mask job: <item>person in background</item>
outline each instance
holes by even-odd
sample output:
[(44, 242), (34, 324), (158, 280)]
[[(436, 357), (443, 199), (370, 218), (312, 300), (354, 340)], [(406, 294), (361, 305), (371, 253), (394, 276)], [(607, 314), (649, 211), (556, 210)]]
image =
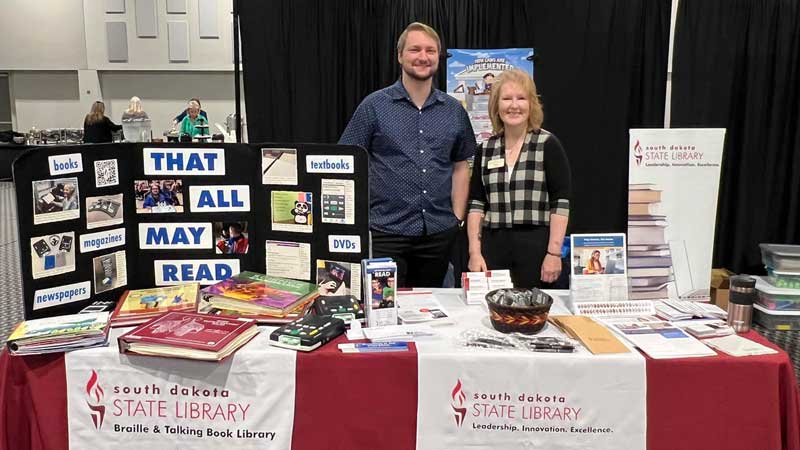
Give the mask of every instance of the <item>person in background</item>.
[(130, 100), (128, 109), (123, 113), (122, 118), (123, 121), (127, 120), (140, 119), (149, 119), (147, 113), (143, 111), (142, 104), (140, 98), (134, 95)]
[(568, 221), (571, 178), (569, 162), (560, 141), (552, 134), (541, 128), (543, 113), (534, 82), (525, 71), (513, 69), (499, 75), (492, 85), (489, 103), (489, 113), (494, 134), (477, 149), (471, 178), (468, 215), (469, 267), (470, 271), (483, 271), (497, 269), (510, 269), (514, 286), (521, 288), (539, 287), (541, 282), (552, 283), (558, 278), (562, 267), (561, 248)]
[[(196, 98), (191, 98), (188, 103), (196, 102), (198, 106), (199, 110), (199, 115), (205, 118), (207, 123), (208, 119), (207, 114), (202, 108), (200, 100)], [(177, 125), (181, 123), (188, 114), (188, 108), (176, 116), (173, 123)]]
[(62, 202), (62, 210), (64, 211), (78, 209), (78, 199), (76, 193), (76, 186), (72, 183), (67, 183), (64, 185), (63, 192), (64, 194)]
[(409, 25), (400, 36), (397, 43), (397, 60), (402, 69), (401, 77), (397, 82), (366, 97), (358, 107), (339, 140), (340, 144), (361, 146), (369, 152), (370, 188), (370, 222), (373, 257), (392, 257), (397, 264), (398, 287), (442, 287), (447, 270), (451, 249), (465, 217), (469, 180), (468, 160), (473, 157), (476, 145), (473, 130), (466, 112), (459, 101), (434, 87), (433, 78), (437, 71), (441, 53), (441, 42), (435, 30), (424, 24), (416, 22)]
[(193, 137), (204, 134), (204, 130), (202, 128), (198, 128), (197, 125), (208, 124), (207, 119), (206, 119), (199, 115), (200, 109), (200, 104), (193, 100), (189, 102), (188, 113), (182, 120), (180, 124), (179, 131), (179, 135), (189, 135)]
[(113, 123), (110, 119), (105, 116), (105, 106), (103, 102), (95, 101), (92, 106), (89, 114), (86, 115), (84, 121), (84, 143), (108, 143), (112, 142), (112, 133), (121, 130), (122, 126)]

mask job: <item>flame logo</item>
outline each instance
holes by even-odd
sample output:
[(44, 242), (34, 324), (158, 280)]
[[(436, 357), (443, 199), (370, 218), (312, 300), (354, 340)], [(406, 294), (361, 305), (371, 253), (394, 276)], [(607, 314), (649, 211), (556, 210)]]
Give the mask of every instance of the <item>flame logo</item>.
[(451, 406), (454, 412), (455, 421), (457, 426), (461, 427), (463, 424), (467, 410), (465, 406), (466, 396), (463, 391), (460, 379), (459, 378), (451, 394)]
[(642, 162), (643, 156), (643, 150), (640, 144), (640, 141), (637, 139), (634, 146), (633, 153), (635, 160), (637, 166), (640, 166)]
[(87, 404), (91, 412), (90, 414), (93, 422), (96, 429), (100, 429), (103, 423), (105, 412), (105, 406), (101, 403), (104, 396), (104, 391), (99, 383), (99, 377), (95, 370), (93, 370), (86, 386)]

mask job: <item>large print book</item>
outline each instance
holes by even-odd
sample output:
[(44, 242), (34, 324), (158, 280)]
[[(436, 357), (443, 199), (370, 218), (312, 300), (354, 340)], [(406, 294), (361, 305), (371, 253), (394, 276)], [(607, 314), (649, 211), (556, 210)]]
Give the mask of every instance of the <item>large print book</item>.
[(168, 312), (134, 329), (118, 338), (120, 352), (152, 356), (158, 356), (213, 361), (221, 361), (232, 354), (256, 335), (258, 331), (255, 321), (243, 319), (230, 318), (183, 312)]
[(19, 323), (7, 340), (7, 345), (10, 353), (17, 355), (28, 355), (60, 352), (107, 345), (109, 312), (104, 312), (67, 315), (26, 321)]
[(126, 291), (121, 297), (110, 319), (112, 327), (134, 326), (145, 322), (161, 314), (171, 311), (189, 311), (194, 310), (199, 290), (199, 283)]
[(252, 313), (220, 308), (205, 300), (201, 296), (196, 305), (196, 312), (202, 314), (213, 315), (234, 318), (241, 318), (253, 320), (259, 324), (270, 325), (283, 325), (303, 317), (309, 312), (316, 302), (313, 297), (309, 298), (284, 314)]
[(241, 273), (202, 290), (201, 294), (202, 300), (211, 303), (214, 307), (246, 313), (276, 315), (281, 316), (285, 315), (302, 303), (318, 296), (317, 286), (311, 283), (285, 278), (266, 275), (248, 271)]

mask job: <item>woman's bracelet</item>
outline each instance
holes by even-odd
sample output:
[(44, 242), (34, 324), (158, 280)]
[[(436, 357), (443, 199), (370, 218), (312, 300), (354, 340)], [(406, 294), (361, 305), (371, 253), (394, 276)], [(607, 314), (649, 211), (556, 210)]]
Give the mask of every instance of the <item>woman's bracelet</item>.
[(553, 256), (559, 258), (561, 258), (561, 254), (559, 253), (553, 253), (548, 250), (547, 253), (547, 255)]

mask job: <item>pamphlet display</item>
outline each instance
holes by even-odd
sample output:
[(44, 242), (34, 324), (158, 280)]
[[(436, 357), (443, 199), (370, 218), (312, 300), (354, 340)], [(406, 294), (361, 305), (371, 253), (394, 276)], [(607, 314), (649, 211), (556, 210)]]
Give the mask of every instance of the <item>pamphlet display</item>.
[[(361, 295), (360, 261), (369, 256), (368, 154), (355, 146), (308, 144), (286, 145), (118, 143), (81, 146), (36, 148), (20, 156), (14, 163), (20, 242), (25, 243), (22, 255), (25, 316), (30, 319), (76, 313), (93, 301), (117, 301), (124, 291), (196, 283), (205, 288), (245, 271), (293, 279), (319, 287), (322, 295)], [(287, 311), (282, 320), (300, 311)], [(205, 308), (220, 314), (223, 308)]]
[(573, 302), (582, 302), (623, 301), (627, 301), (626, 248), (625, 235), (621, 233), (612, 234), (575, 234), (571, 236), (571, 254), (570, 295)]

